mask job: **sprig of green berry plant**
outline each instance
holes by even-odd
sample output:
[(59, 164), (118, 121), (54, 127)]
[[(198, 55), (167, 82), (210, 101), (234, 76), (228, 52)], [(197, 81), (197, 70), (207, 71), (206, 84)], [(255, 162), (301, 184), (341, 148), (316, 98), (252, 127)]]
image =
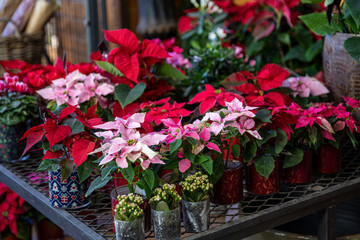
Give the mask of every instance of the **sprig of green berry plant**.
[(179, 204), (181, 201), (181, 196), (177, 193), (175, 185), (171, 184), (165, 184), (160, 188), (156, 188), (154, 192), (154, 196), (149, 200), (150, 203), (153, 208), (158, 211), (169, 211), (175, 209), (179, 206)]
[(133, 221), (142, 217), (143, 215), (143, 211), (140, 207), (141, 204), (143, 204), (143, 200), (142, 197), (132, 193), (131, 193), (127, 195), (120, 195), (117, 197), (119, 202), (115, 207), (116, 220), (117, 219), (121, 221)]
[(201, 173), (202, 172), (198, 172), (193, 175), (188, 176), (185, 180), (185, 181), (181, 182), (181, 185), (183, 189), (183, 197), (186, 201), (191, 202), (200, 202), (205, 200), (209, 198), (209, 190), (211, 193), (213, 186), (209, 181), (208, 176)]

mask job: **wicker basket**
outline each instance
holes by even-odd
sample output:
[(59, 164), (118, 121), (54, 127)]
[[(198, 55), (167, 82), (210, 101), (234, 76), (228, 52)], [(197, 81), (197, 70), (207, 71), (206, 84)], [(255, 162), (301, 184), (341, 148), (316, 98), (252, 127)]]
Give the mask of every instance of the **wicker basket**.
[(337, 34), (331, 36), (327, 35), (325, 38), (323, 53), (323, 64), (325, 81), (327, 86), (329, 87), (333, 94), (334, 100), (339, 103), (342, 100), (342, 96), (352, 97), (358, 100), (360, 99), (360, 64), (351, 57), (349, 55), (343, 47), (344, 41), (350, 37), (356, 36), (352, 34), (335, 33)]
[[(0, 37), (0, 60), (22, 60), (32, 64), (41, 64), (41, 56), (43, 52), (44, 46), (44, 32), (40, 32), (35, 34), (30, 35), (22, 34), (17, 31), (14, 36), (4, 37)], [(0, 66), (0, 73), (3, 73), (4, 69)]]

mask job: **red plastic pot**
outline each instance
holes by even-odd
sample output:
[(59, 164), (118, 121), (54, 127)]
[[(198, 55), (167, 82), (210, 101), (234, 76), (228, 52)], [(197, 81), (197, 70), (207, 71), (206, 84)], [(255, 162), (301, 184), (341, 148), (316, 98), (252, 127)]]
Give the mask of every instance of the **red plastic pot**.
[(324, 174), (336, 173), (340, 171), (341, 169), (341, 148), (338, 149), (333, 146), (330, 144), (325, 144), (327, 145), (320, 146), (318, 150), (318, 154), (317, 169), (319, 173), (326, 173)]
[(313, 159), (314, 151), (312, 150), (306, 150), (308, 151), (304, 151), (304, 155), (302, 160), (298, 165), (291, 167), (282, 169), (283, 173), (283, 178), (282, 180), (287, 183), (298, 184), (306, 183), (311, 181), (313, 176)]
[[(128, 186), (120, 186), (111, 191), (110, 198), (111, 196), (112, 215), (112, 219), (114, 219), (115, 213), (115, 208), (116, 204), (118, 204), (117, 196), (120, 195), (128, 194), (129, 193)], [(145, 199), (145, 197), (143, 197), (144, 202), (140, 207), (144, 212), (144, 228), (145, 232), (149, 232), (151, 228), (151, 207), (148, 200)], [(114, 220), (113, 223), (113, 231), (115, 232)]]
[(246, 182), (247, 187), (247, 191), (254, 194), (262, 195), (266, 195), (275, 193), (279, 191), (280, 185), (280, 180), (279, 161), (275, 159), (275, 167), (273, 171), (268, 178), (266, 178), (261, 175), (257, 172), (254, 164), (251, 165), (247, 167)]
[(232, 204), (237, 203), (241, 201), (243, 197), (243, 189), (242, 168), (243, 164), (238, 161), (228, 162), (228, 168), (224, 170), (223, 174), (217, 183), (215, 183), (213, 189), (214, 195), (210, 199), (212, 203), (219, 204)]

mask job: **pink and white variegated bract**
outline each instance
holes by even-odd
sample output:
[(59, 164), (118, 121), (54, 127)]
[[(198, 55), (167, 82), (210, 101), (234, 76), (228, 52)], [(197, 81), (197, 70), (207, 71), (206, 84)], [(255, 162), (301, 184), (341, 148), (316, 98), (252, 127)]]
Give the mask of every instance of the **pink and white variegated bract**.
[(115, 160), (117, 164), (120, 168), (128, 168), (128, 160), (134, 163), (134, 162), (138, 161), (144, 169), (148, 168), (151, 163), (156, 163), (165, 164), (161, 159), (161, 155), (150, 148), (152, 146), (157, 145), (164, 141), (167, 136), (160, 133), (154, 132), (144, 134), (140, 133), (138, 129), (144, 121), (145, 117), (145, 113), (137, 113), (126, 119), (117, 118), (114, 122), (108, 122), (94, 127), (98, 129), (108, 130), (97, 134), (97, 135), (105, 138), (104, 144), (93, 152), (103, 152), (104, 157), (100, 164), (103, 165), (111, 161)]

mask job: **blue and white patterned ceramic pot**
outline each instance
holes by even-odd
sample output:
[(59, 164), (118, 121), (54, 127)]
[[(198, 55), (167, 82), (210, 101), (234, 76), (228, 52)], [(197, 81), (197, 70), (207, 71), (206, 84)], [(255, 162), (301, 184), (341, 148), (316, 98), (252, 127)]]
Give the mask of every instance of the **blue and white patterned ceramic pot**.
[(68, 178), (62, 181), (61, 176), (61, 169), (55, 171), (48, 171), (49, 177), (49, 198), (52, 206), (62, 208), (78, 208), (87, 206), (90, 202), (88, 200), (85, 195), (87, 188), (87, 181), (80, 183), (78, 175), (75, 169)]

